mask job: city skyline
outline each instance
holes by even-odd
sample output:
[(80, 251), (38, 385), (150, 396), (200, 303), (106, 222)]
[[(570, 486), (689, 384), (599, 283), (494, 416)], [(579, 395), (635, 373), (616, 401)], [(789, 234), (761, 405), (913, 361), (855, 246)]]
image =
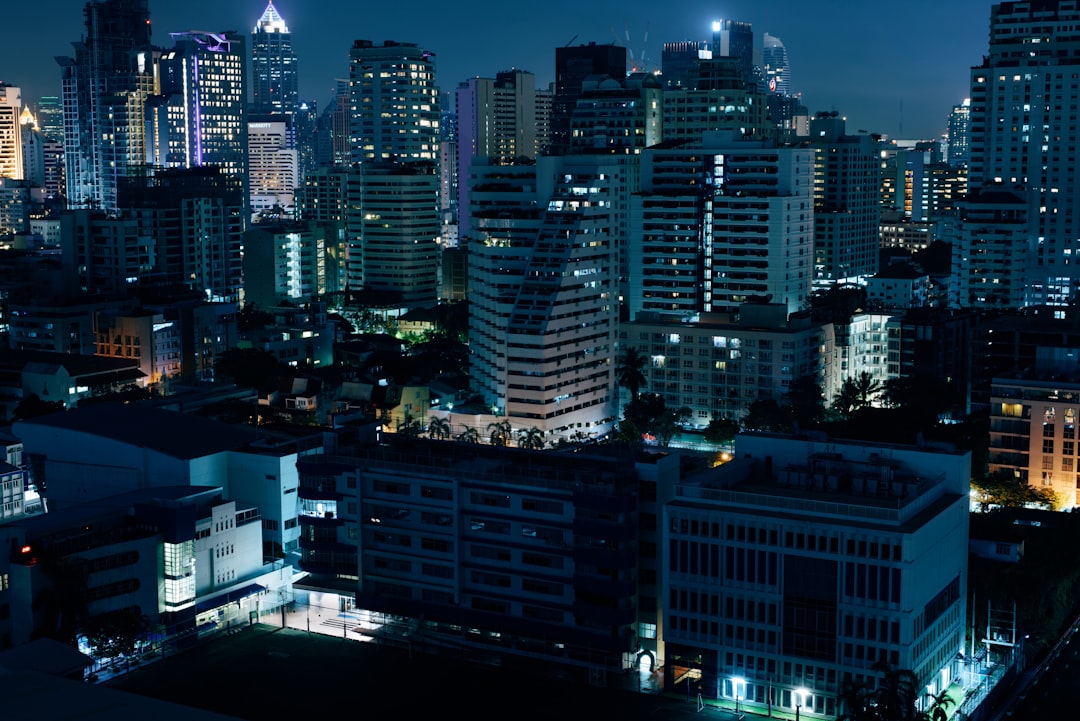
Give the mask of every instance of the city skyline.
[[(291, 30), (298, 59), (300, 96), (325, 108), (336, 78), (347, 78), (349, 50), (356, 39), (415, 43), (436, 54), (436, 83), (447, 93), (469, 77), (515, 68), (535, 73), (539, 88), (553, 81), (555, 48), (566, 45), (615, 43), (627, 47), (629, 59), (647, 70), (659, 69), (662, 43), (709, 38), (712, 20), (727, 18), (752, 23), (758, 50), (765, 32), (783, 41), (792, 66), (792, 92), (800, 93), (811, 112), (835, 110), (849, 119), (849, 128), (901, 138), (930, 139), (943, 135), (949, 110), (969, 95), (969, 71), (986, 53), (991, 1), (969, 0), (941, 5), (918, 0), (891, 14), (869, 5), (843, 6), (836, 2), (817, 6), (786, 0), (763, 7), (745, 0), (706, 4), (677, 0), (660, 7), (640, 0), (574, 6), (573, 13), (552, 11), (549, 19), (538, 18), (525, 6), (500, 7), (498, 23), (481, 19), (488, 6), (478, 3), (453, 6), (422, 0), (405, 16), (388, 9), (357, 6), (332, 0), (311, 4), (282, 0), (274, 4)], [(13, 32), (0, 46), (0, 79), (23, 90), (24, 102), (32, 103), (44, 95), (60, 95), (60, 70), (53, 57), (71, 55), (71, 44), (84, 33), (83, 0), (53, 2), (48, 34), (43, 32), (34, 5), (19, 4), (8, 11), (9, 28), (35, 28), (35, 32)], [(223, 5), (199, 0), (175, 5), (149, 0), (154, 45), (171, 47), (169, 33), (196, 29), (249, 34), (265, 8), (264, 0)], [(413, 28), (416, 17), (431, 19)]]

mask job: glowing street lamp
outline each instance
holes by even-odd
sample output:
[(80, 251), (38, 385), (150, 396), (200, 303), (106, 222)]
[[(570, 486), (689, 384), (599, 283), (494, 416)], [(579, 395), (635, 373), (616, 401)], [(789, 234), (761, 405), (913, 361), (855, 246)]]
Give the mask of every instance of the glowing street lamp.
[(796, 710), (795, 721), (800, 721), (800, 715), (801, 707), (806, 703), (806, 697), (809, 693), (807, 689), (803, 688), (799, 688), (794, 691), (796, 702)]
[(740, 697), (745, 693), (746, 680), (741, 677), (734, 677), (732, 680), (733, 691), (735, 696), (735, 713), (738, 714), (739, 710)]

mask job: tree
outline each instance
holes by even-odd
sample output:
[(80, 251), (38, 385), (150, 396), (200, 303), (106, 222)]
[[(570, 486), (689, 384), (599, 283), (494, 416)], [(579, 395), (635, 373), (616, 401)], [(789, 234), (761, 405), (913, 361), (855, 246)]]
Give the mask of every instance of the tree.
[(429, 419), (428, 430), (429, 437), (439, 440), (445, 440), (450, 438), (451, 434), (451, 427), (450, 423), (447, 419), (433, 416)]
[(971, 485), (978, 495), (982, 512), (994, 506), (1005, 508), (1016, 508), (1038, 506), (1052, 510), (1058, 507), (1058, 498), (1052, 489), (1032, 486), (1025, 482), (1014, 478), (1009, 470), (1000, 470), (996, 473), (974, 478)]
[(544, 431), (534, 426), (526, 430), (520, 430), (518, 434), (518, 444), (521, 448), (537, 450), (543, 449), (545, 444), (544, 437)]
[(508, 420), (489, 423), (487, 429), (491, 445), (504, 446), (508, 445), (513, 435), (513, 428)]
[(478, 430), (474, 427), (468, 426), (464, 426), (462, 431), (456, 438), (458, 441), (471, 444), (476, 444), (480, 443), (480, 435)]
[(801, 427), (808, 428), (818, 426), (824, 421), (825, 415), (824, 396), (820, 385), (815, 377), (811, 375), (802, 375), (793, 380), (787, 391), (785, 399), (790, 407), (791, 414), (794, 420)]
[(36, 394), (31, 394), (20, 401), (13, 412), (13, 420), (25, 420), (65, 410), (65, 405), (63, 401), (44, 401)]
[(707, 442), (719, 445), (730, 445), (733, 441), (739, 430), (739, 423), (733, 420), (722, 418), (713, 418), (704, 431), (704, 437)]
[(637, 348), (632, 346), (626, 348), (619, 357), (616, 369), (616, 380), (619, 386), (627, 389), (630, 393), (632, 402), (637, 399), (640, 389), (645, 386), (647, 379), (644, 373), (644, 369), (648, 360)]
[(757, 399), (752, 403), (743, 424), (746, 429), (776, 432), (787, 432), (790, 428), (790, 407), (781, 407), (776, 400), (769, 398)]
[(410, 437), (417, 437), (422, 433), (423, 429), (420, 420), (415, 418), (411, 414), (406, 413), (402, 422), (398, 425), (397, 432)]
[(149, 629), (149, 620), (147, 615), (141, 614), (138, 608), (127, 608), (103, 613), (89, 619), (85, 625), (84, 630), (88, 642), (98, 658), (113, 658), (123, 655), (130, 655), (135, 652), (139, 640)]
[(849, 419), (860, 410), (871, 407), (875, 401), (880, 397), (885, 389), (868, 371), (862, 371), (858, 375), (845, 379), (840, 390), (834, 398), (832, 405), (832, 410), (843, 419)]

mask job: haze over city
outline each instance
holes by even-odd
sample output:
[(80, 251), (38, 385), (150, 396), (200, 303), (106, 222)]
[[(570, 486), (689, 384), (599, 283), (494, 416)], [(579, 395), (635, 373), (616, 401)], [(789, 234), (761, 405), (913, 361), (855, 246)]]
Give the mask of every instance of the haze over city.
[[(348, 51), (355, 39), (413, 42), (436, 53), (437, 84), (446, 92), (471, 75), (491, 77), (500, 70), (519, 68), (535, 73), (538, 87), (554, 80), (554, 48), (568, 44), (615, 43), (626, 46), (633, 63), (646, 70), (659, 70), (662, 43), (708, 38), (712, 20), (724, 18), (752, 23), (759, 49), (763, 32), (779, 38), (787, 48), (792, 70), (792, 88), (813, 112), (834, 110), (849, 118), (848, 128), (902, 138), (938, 138), (944, 133), (947, 112), (969, 94), (969, 68), (979, 63), (986, 49), (990, 1), (966, 0), (945, 3), (917, 0), (894, 6), (866, 3), (729, 0), (709, 3), (680, 0), (662, 3), (634, 0), (573, 3), (562, 0), (545, 4), (417, 1), (403, 13), (397, 4), (354, 3), (340, 0), (274, 2), (292, 32), (298, 59), (301, 96), (325, 106), (336, 78), (348, 77)], [(71, 43), (84, 34), (83, 0), (49, 2), (46, 18), (39, 4), (16, 3), (6, 10), (6, 35), (0, 46), (0, 80), (22, 88), (25, 103), (60, 93), (60, 72), (53, 57), (73, 54)], [(150, 0), (154, 44), (170, 47), (169, 32), (197, 30), (250, 32), (266, 5), (262, 1), (221, 3), (202, 0), (172, 3)]]

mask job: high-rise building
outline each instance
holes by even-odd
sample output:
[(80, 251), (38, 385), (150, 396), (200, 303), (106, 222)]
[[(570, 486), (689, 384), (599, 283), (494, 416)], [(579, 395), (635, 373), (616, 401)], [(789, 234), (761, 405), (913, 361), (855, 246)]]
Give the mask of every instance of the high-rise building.
[(881, 172), (880, 143), (868, 134), (848, 135), (845, 129), (845, 120), (832, 113), (821, 113), (811, 121), (809, 142), (815, 153), (814, 192), (814, 221), (815, 283), (827, 285), (843, 282), (859, 282), (878, 271), (880, 209), (879, 194)]
[(518, 159), (536, 159), (549, 140), (537, 134), (538, 97), (533, 74), (525, 70), (501, 71), (493, 78), (472, 77), (461, 83), (455, 91), (456, 123), (456, 163), (457, 177), (450, 183), (457, 188), (457, 205), (459, 224), (462, 233), (467, 232), (469, 225), (468, 179), (471, 166), (475, 159), (482, 158), (497, 164), (514, 162)]
[(658, 146), (642, 152), (641, 192), (631, 197), (630, 267), (640, 270), (632, 276), (627, 301), (632, 319), (640, 310), (689, 315), (699, 312), (735, 313), (744, 302), (765, 300), (786, 306), (788, 314), (800, 310), (809, 299), (813, 273), (813, 152), (809, 148), (777, 147), (774, 143), (746, 140), (733, 133), (704, 133), (699, 141)]
[(152, 239), (154, 246), (151, 266), (140, 273), (142, 277), (156, 276), (198, 292), (207, 300), (232, 302), (240, 300), (242, 287), (242, 237), (246, 224), (246, 197), (243, 190), (218, 167), (160, 170), (147, 177), (131, 177), (122, 182), (120, 198), (126, 217), (139, 220), (138, 237)]
[(661, 77), (666, 88), (686, 87), (690, 85), (692, 72), (698, 60), (711, 57), (711, 49), (707, 48), (705, 43), (697, 41), (679, 41), (677, 42), (665, 42), (662, 47), (661, 64)]
[(24, 172), (21, 116), (22, 112), (21, 92), (19, 88), (0, 82), (0, 178), (20, 179), (24, 178)]
[(53, 96), (42, 96), (34, 106), (34, 112), (39, 128), (46, 138), (55, 142), (64, 143), (64, 119), (63, 108), (59, 97)]
[(484, 351), (472, 354), (479, 393), (494, 415), (518, 418), (548, 435), (567, 439), (576, 432), (602, 434), (609, 432), (618, 410), (613, 375), (618, 313), (617, 283), (618, 255), (617, 239), (621, 225), (618, 197), (626, 197), (636, 180), (636, 156), (612, 155), (542, 156), (536, 166), (475, 166), (472, 217), (476, 239), (469, 244), (470, 335)]
[(315, 150), (315, 167), (323, 167), (333, 165), (346, 166), (351, 163), (350, 128), (350, 96), (348, 80), (339, 78), (335, 82), (335, 89), (327, 105), (318, 118), (317, 144)]
[(271, 0), (251, 32), (252, 97), (251, 110), (253, 114), (293, 114), (299, 106), (297, 58), (292, 45), (292, 34)]
[(75, 57), (56, 58), (62, 69), (66, 185), (68, 207), (90, 207), (114, 211), (119, 179), (127, 175), (129, 167), (145, 164), (145, 101), (155, 90), (154, 52), (151, 47), (151, 30), (148, 0), (88, 0), (84, 10), (86, 31), (82, 39), (75, 42)]
[(1080, 39), (1080, 6), (1070, 0), (1048, 0), (1044, 2), (1001, 2), (991, 7), (989, 49), (981, 64), (971, 69), (971, 121), (969, 178), (972, 189), (989, 186), (1015, 188), (1027, 198), (1030, 225), (1025, 245), (1014, 248), (1013, 258), (1028, 265), (1026, 304), (1068, 305), (1080, 296), (1080, 264), (1076, 263), (1077, 240), (1080, 236), (1080, 181), (1074, 169), (1080, 140), (1072, 108), (1080, 97), (1080, 87), (1074, 78), (1080, 71), (1080, 61), (1072, 50)]
[(295, 213), (295, 193), (299, 179), (297, 150), (290, 148), (288, 140), (289, 117), (281, 114), (251, 118), (248, 123), (249, 185), (249, 200), (252, 222), (257, 222), (261, 214), (274, 217), (293, 217)]
[(663, 140), (663, 123), (662, 88), (659, 80), (650, 73), (634, 72), (624, 78), (596, 77), (587, 78), (583, 83), (581, 94), (576, 102), (571, 119), (571, 140), (570, 151), (574, 153), (638, 154), (644, 148)]
[(571, 146), (571, 120), (586, 77), (597, 75), (621, 79), (627, 75), (627, 48), (607, 44), (601, 45), (591, 42), (585, 45), (557, 47), (555, 55), (555, 92), (552, 103), (551, 126), (551, 155), (565, 154)]
[(751, 23), (727, 19), (723, 19), (713, 22), (711, 44), (712, 58), (729, 57), (738, 59), (738, 66), (744, 81), (748, 85), (754, 81), (754, 36)]
[(971, 102), (969, 97), (960, 104), (954, 106), (948, 117), (947, 133), (948, 149), (947, 157), (949, 164), (966, 168), (968, 164), (970, 152), (971, 110)]
[(436, 85), (434, 54), (413, 44), (388, 41), (378, 45), (367, 40), (356, 40), (350, 52), (351, 162), (378, 161), (413, 162), (424, 161), (434, 163), (438, 160), (440, 110)]
[(765, 32), (763, 38), (762, 57), (763, 69), (768, 92), (782, 95), (790, 95), (790, 71), (787, 51), (780, 39)]
[(187, 168), (212, 165), (220, 168), (224, 176), (246, 189), (248, 168), (248, 145), (245, 100), (245, 60), (242, 37), (231, 33), (189, 32), (170, 33), (175, 45), (173, 49), (162, 54), (160, 62), (161, 93), (150, 105), (154, 131), (147, 148), (147, 160), (154, 166)]
[(691, 65), (686, 85), (666, 89), (663, 94), (663, 140), (668, 141), (682, 141), (699, 142), (703, 132), (722, 130), (735, 132), (738, 136), (762, 138), (775, 136), (774, 127), (767, 113), (766, 96), (744, 82), (737, 58), (701, 58)]
[[(438, 178), (433, 164), (421, 163), (406, 164), (369, 162), (361, 165), (359, 203), (352, 212), (359, 212), (361, 219), (358, 224), (348, 219), (350, 254), (347, 259), (351, 290), (357, 289), (353, 281), (359, 274), (369, 302), (386, 307), (397, 308), (429, 307), (436, 304), (438, 296), (439, 247), (437, 241), (440, 227), (438, 209)], [(359, 237), (352, 235), (352, 231), (359, 227)]]

